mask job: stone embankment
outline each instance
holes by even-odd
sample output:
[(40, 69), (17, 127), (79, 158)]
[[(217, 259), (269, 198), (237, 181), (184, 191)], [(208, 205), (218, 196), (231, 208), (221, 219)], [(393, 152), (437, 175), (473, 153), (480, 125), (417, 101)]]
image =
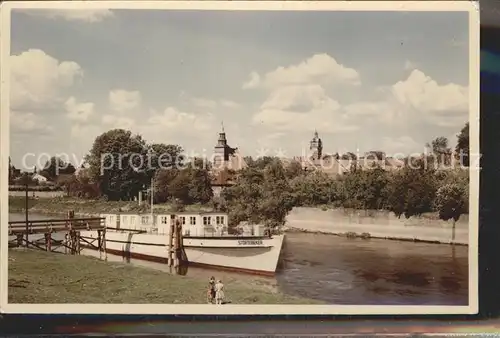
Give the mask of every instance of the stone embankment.
[(372, 211), (341, 209), (326, 209), (299, 207), (292, 210), (287, 216), (286, 229), (290, 231), (299, 231), (354, 236), (377, 238), (443, 243), (451, 243), (468, 245), (469, 239), (469, 215), (464, 215), (456, 222), (453, 241), (453, 222), (439, 220), (435, 214), (426, 214), (420, 217), (398, 218), (393, 213), (385, 211)]

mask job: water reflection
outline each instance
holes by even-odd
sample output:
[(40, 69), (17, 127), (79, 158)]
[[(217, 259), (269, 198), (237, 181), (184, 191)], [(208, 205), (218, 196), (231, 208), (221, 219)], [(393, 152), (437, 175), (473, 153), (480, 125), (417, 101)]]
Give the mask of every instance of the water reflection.
[(278, 275), (278, 284), (283, 290), (303, 296), (320, 299), (337, 304), (389, 304), (412, 305), (466, 305), (468, 301), (468, 270), (467, 247), (419, 243), (378, 240), (349, 239), (335, 236), (291, 233), (287, 237), (287, 249), (284, 255), (286, 267), (282, 274)]

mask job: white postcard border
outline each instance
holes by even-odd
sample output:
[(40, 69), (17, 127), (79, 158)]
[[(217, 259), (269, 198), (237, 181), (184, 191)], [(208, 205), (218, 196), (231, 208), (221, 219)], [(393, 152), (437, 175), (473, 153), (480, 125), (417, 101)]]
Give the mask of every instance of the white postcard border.
[[(405, 306), (323, 305), (245, 305), (229, 304), (222, 306), (205, 305), (161, 304), (8, 304), (8, 200), (8, 160), (10, 147), (9, 128), (9, 102), (4, 98), (0, 103), (1, 110), (0, 123), (1, 133), (0, 192), (1, 237), (0, 250), (0, 311), (7, 313), (92, 314), (139, 314), (242, 315), (315, 315), (420, 314), (476, 314), (478, 310), (478, 223), (479, 201), (479, 168), (471, 168), (470, 175), (469, 226), (469, 306)], [(1, 28), (0, 32), (1, 44), (0, 62), (1, 66), (1, 98), (9, 97), (10, 15), (12, 9), (161, 9), (218, 10), (265, 10), (322, 11), (330, 10), (361, 11), (469, 11), (469, 94), (470, 153), (479, 155), (479, 6), (476, 2), (460, 1), (320, 1), (236, 1), (165, 1), (161, 2), (145, 1), (9, 1), (1, 4)]]

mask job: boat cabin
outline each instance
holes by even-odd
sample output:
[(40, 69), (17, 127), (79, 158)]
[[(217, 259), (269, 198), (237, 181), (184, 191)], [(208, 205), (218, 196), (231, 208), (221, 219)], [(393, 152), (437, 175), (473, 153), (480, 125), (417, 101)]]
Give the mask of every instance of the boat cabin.
[[(180, 212), (176, 213), (170, 213), (153, 215), (149, 214), (128, 213), (112, 214), (101, 214), (101, 217), (105, 218), (106, 226), (110, 228), (125, 230), (142, 231), (153, 234), (169, 235), (172, 224), (173, 226), (178, 220), (182, 226), (182, 230), (183, 236), (190, 237), (212, 237), (233, 236), (228, 234), (228, 214), (223, 212)], [(262, 236), (266, 233), (263, 225), (243, 223), (238, 228), (238, 232), (240, 236)]]
[(170, 231), (170, 225), (175, 223), (178, 219), (182, 226), (182, 231), (184, 236), (207, 237), (211, 237), (224, 236), (228, 234), (228, 216), (226, 213), (208, 212), (192, 212), (194, 213), (186, 212), (180, 212), (182, 213), (168, 214), (161, 214), (157, 216), (156, 223), (158, 231), (158, 234), (168, 234)]
[(125, 213), (118, 214), (101, 214), (101, 217), (105, 218), (105, 223), (107, 227), (118, 229), (129, 230), (138, 230), (150, 232), (154, 227), (153, 216), (149, 214)]

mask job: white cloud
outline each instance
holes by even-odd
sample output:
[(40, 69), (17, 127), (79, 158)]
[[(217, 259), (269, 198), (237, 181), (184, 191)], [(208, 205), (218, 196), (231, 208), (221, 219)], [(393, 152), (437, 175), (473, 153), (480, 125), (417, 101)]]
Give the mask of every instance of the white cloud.
[(56, 103), (60, 100), (61, 90), (68, 87), (72, 86), (77, 79), (83, 77), (83, 71), (78, 63), (71, 61), (65, 61), (61, 62), (43, 51), (38, 49), (30, 49), (18, 55), (14, 55), (10, 56), (11, 86), (10, 105), (12, 109), (31, 107)]
[(424, 145), (421, 144), (415, 141), (412, 137), (408, 136), (401, 136), (397, 137), (382, 137), (381, 149), (386, 152), (386, 156), (395, 156), (400, 154), (405, 155), (403, 154), (408, 154), (409, 151), (418, 154), (422, 153), (424, 150)]
[(192, 103), (196, 106), (201, 108), (205, 108), (212, 109), (216, 107), (217, 106), (217, 102), (214, 100), (212, 100), (204, 98), (192, 98)]
[(120, 89), (116, 89), (109, 92), (109, 104), (111, 109), (118, 112), (125, 112), (133, 109), (137, 107), (141, 104), (141, 95), (139, 91), (129, 91)]
[(295, 132), (313, 129), (320, 125), (324, 131), (337, 132), (345, 132), (357, 130), (368, 122), (388, 125), (394, 127), (424, 122), (437, 126), (446, 127), (457, 127), (464, 124), (467, 120), (468, 102), (468, 88), (452, 83), (442, 85), (418, 70), (413, 70), (407, 79), (398, 82), (386, 89), (383, 99), (376, 101), (362, 101), (343, 105), (337, 101), (319, 84), (283, 85), (270, 91), (268, 96), (254, 115), (252, 121), (256, 125), (261, 125), (275, 130)]
[(290, 109), (290, 110), (306, 112), (312, 109), (320, 109), (324, 107), (329, 109), (336, 110), (341, 106), (327, 95), (323, 87), (319, 85), (304, 85), (300, 86), (296, 85), (292, 85), (279, 88), (271, 92), (269, 97), (267, 99), (261, 106), (262, 109)]
[(12, 112), (10, 116), (10, 120), (11, 130), (14, 133), (31, 133), (35, 132), (39, 135), (49, 133), (54, 129), (44, 122), (38, 115), (31, 112), (26, 113), (16, 112)]
[(65, 108), (67, 112), (67, 117), (72, 120), (83, 122), (87, 121), (94, 113), (94, 106), (95, 106), (93, 102), (80, 102), (82, 103), (77, 102), (75, 98), (72, 95), (65, 103)]
[(394, 98), (411, 113), (421, 115), (426, 121), (435, 125), (445, 127), (458, 126), (463, 124), (468, 120), (469, 100), (469, 88), (452, 83), (441, 85), (431, 78), (419, 70), (413, 70), (406, 80), (398, 82), (392, 86), (391, 91)]
[(233, 101), (224, 99), (218, 100), (209, 99), (205, 98), (191, 98), (191, 103), (196, 107), (206, 109), (214, 109), (222, 107), (225, 108), (229, 108), (233, 109), (238, 108), (241, 106), (239, 104)]
[(201, 131), (210, 131), (214, 126), (214, 119), (212, 114), (196, 114), (183, 112), (173, 107), (167, 107), (163, 112), (159, 113), (155, 111), (151, 111), (151, 115), (147, 121), (148, 125), (154, 125), (169, 130), (175, 130), (180, 132)]
[(262, 77), (257, 73), (253, 71), (250, 75), (250, 80), (243, 84), (243, 89), (249, 89), (262, 86), (268, 88), (274, 88), (286, 85), (294, 85), (331, 83), (360, 85), (360, 74), (354, 69), (346, 67), (338, 62), (328, 54), (317, 54), (304, 61), (296, 65), (291, 65), (287, 67), (279, 67), (273, 71), (267, 73)]
[(128, 130), (135, 126), (135, 120), (131, 118), (127, 117), (126, 117), (107, 114), (103, 115), (101, 120), (103, 124), (108, 126), (111, 128), (126, 129)]
[(261, 81), (260, 76), (257, 72), (253, 71), (254, 72), (251, 72), (249, 76), (250, 76), (249, 80), (245, 82), (242, 86), (243, 89), (250, 89), (258, 87)]
[(55, 19), (61, 18), (68, 21), (77, 21), (89, 23), (99, 22), (114, 15), (112, 11), (108, 9), (29, 9), (27, 10), (23, 10), (23, 12), (30, 15), (46, 17), (46, 18)]
[(221, 106), (228, 108), (233, 108), (233, 109), (241, 107), (239, 106), (241, 105), (233, 101), (229, 100), (221, 100), (220, 103)]
[(412, 62), (408, 60), (406, 60), (404, 65), (404, 69), (407, 70), (412, 70), (416, 68), (416, 65)]

